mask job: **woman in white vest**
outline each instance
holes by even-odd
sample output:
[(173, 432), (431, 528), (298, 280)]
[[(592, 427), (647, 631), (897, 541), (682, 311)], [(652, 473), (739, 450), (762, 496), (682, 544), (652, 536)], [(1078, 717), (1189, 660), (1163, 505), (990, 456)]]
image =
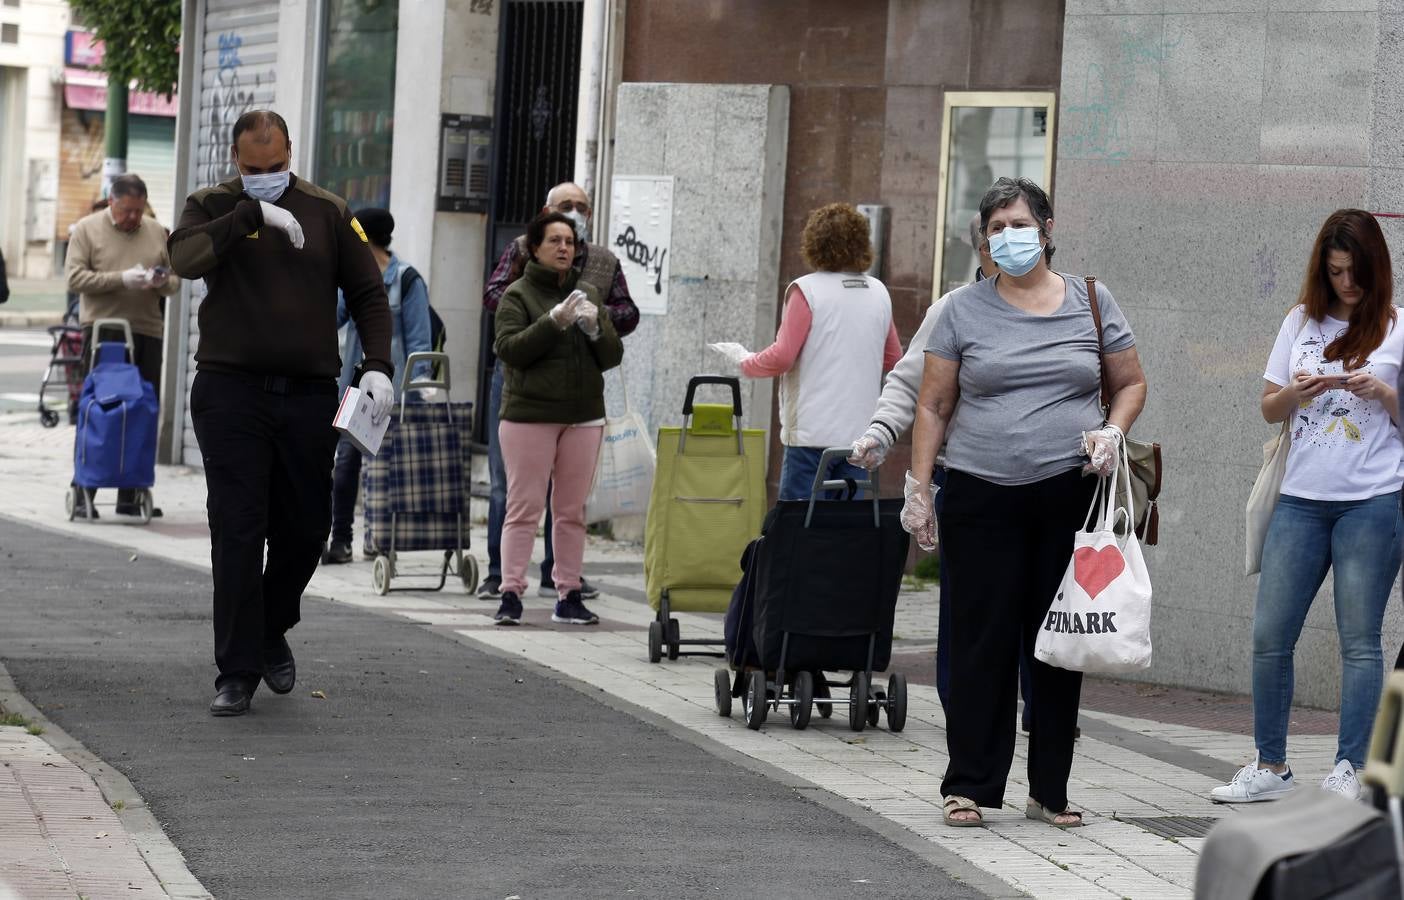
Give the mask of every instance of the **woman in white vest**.
[[(889, 293), (881, 281), (864, 273), (873, 261), (868, 222), (852, 205), (835, 202), (811, 212), (802, 236), (802, 257), (817, 271), (796, 280), (788, 286), (780, 325), (773, 345), (738, 361), (742, 373), (751, 378), (779, 377), (781, 440), (785, 448), (781, 472), (779, 498), (785, 500), (809, 498), (823, 449), (850, 446), (867, 429), (871, 412), (881, 394), (883, 374), (900, 360), (903, 351), (893, 322)], [(863, 470), (841, 459), (834, 462), (825, 478), (867, 478)]]

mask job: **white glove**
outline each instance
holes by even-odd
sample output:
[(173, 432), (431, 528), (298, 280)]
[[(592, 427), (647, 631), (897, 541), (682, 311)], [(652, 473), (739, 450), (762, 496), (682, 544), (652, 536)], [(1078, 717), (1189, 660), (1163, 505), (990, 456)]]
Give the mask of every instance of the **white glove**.
[(746, 359), (752, 355), (742, 344), (731, 342), (707, 343), (707, 348), (719, 354), (738, 366)]
[(1081, 451), (1089, 457), (1089, 462), (1083, 468), (1084, 473), (1106, 477), (1112, 475), (1116, 470), (1119, 458), (1119, 451), (1123, 438), (1123, 433), (1119, 427), (1108, 422), (1101, 429), (1083, 433)]
[(121, 280), (124, 288), (131, 290), (151, 288), (147, 267), (136, 265), (121, 272)]
[(939, 489), (934, 485), (921, 485), (908, 470), (905, 477), (904, 495), (905, 502), (900, 514), (900, 521), (904, 529), (915, 537), (920, 548), (929, 552), (936, 548), (936, 523), (934, 509), (934, 499)]
[(260, 201), (260, 206), (262, 211), (263, 221), (266, 226), (284, 231), (294, 248), (302, 249), (305, 241), (303, 229), (297, 219), (288, 211), (266, 201)]
[(359, 386), (362, 392), (371, 398), (372, 404), (372, 423), (378, 425), (390, 411), (394, 400), (394, 391), (389, 377), (379, 371), (369, 370), (362, 374)]
[(852, 452), (848, 458), (850, 464), (869, 470), (877, 468), (883, 461), (891, 446), (890, 435), (886, 429), (875, 424), (869, 426), (865, 433), (852, 444)]
[(578, 290), (574, 290), (562, 301), (552, 308), (549, 315), (556, 327), (563, 331), (575, 321), (580, 304), (588, 301), (585, 292)]
[(587, 300), (582, 300), (576, 308), (575, 324), (588, 336), (592, 338), (598, 337), (600, 330), (599, 316), (601, 311), (597, 305)]

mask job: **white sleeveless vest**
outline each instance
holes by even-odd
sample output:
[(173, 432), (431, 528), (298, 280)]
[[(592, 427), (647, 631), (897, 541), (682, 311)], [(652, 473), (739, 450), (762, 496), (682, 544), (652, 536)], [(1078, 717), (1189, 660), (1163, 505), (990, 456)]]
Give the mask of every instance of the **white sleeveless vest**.
[(881, 392), (885, 343), (892, 323), (891, 301), (887, 289), (878, 279), (859, 273), (815, 272), (792, 282), (802, 291), (812, 313), (811, 329), (793, 368), (779, 379), (781, 442), (787, 446), (829, 448), (849, 445), (866, 430)]

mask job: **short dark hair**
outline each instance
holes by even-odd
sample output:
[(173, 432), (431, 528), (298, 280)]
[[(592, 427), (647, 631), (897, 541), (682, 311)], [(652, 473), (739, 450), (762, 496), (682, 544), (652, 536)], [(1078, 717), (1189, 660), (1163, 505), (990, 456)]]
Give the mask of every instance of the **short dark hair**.
[(368, 239), (371, 243), (383, 249), (389, 249), (395, 224), (392, 214), (386, 209), (374, 207), (366, 207), (356, 212), (355, 217), (360, 224)]
[(109, 188), (109, 197), (138, 197), (144, 199), (148, 198), (148, 190), (146, 184), (139, 176), (130, 173), (117, 176), (113, 180)]
[(247, 131), (262, 132), (272, 128), (277, 128), (283, 135), (290, 145), (290, 135), (287, 124), (281, 115), (271, 110), (259, 109), (247, 111), (240, 116), (233, 125), (231, 143), (236, 146), (240, 136)]
[(571, 219), (558, 212), (551, 212), (539, 215), (528, 224), (526, 235), (528, 252), (533, 258), (536, 251), (544, 242), (547, 227), (554, 222), (566, 225), (574, 236), (575, 226)]
[(1045, 226), (1047, 220), (1054, 218), (1052, 204), (1047, 194), (1038, 184), (1027, 178), (999, 177), (982, 197), (979, 208), (981, 235), (985, 234), (989, 220), (994, 210), (1006, 207), (1023, 197), (1037, 223), (1039, 234), (1049, 241), (1045, 246), (1045, 259), (1050, 265), (1055, 249), (1052, 239)]

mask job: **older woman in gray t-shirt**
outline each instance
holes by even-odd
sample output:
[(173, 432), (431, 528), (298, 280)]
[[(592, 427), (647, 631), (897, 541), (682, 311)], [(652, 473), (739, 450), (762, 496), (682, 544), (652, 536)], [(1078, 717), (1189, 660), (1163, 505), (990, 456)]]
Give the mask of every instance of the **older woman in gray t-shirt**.
[[(952, 293), (931, 335), (916, 414), (903, 524), (929, 549), (936, 532), (929, 481), (938, 449), (946, 439), (947, 474), (939, 532), (946, 562), (942, 575), (950, 592), (951, 678), (946, 709), (949, 763), (942, 786), (947, 825), (982, 825), (981, 807), (1000, 808), (1015, 747), (1014, 718), (1007, 713), (1015, 701), (1021, 643), (1032, 646), (1070, 558), (1074, 536), (1086, 514), (1096, 482), (1088, 473), (1108, 474), (1114, 466), (1119, 444), (1143, 407), (1147, 389), (1130, 328), (1109, 290), (1098, 288), (1111, 406), (1105, 422), (1100, 405), (1100, 353), (1084, 280), (1050, 271), (1045, 260), (1054, 216), (1046, 193), (1030, 180), (1000, 178), (980, 202), (981, 228), (1001, 274)], [(1082, 825), (1081, 813), (1069, 807), (1067, 794), (1082, 675), (1034, 661), (1030, 723), (1028, 816), (1062, 828)]]

